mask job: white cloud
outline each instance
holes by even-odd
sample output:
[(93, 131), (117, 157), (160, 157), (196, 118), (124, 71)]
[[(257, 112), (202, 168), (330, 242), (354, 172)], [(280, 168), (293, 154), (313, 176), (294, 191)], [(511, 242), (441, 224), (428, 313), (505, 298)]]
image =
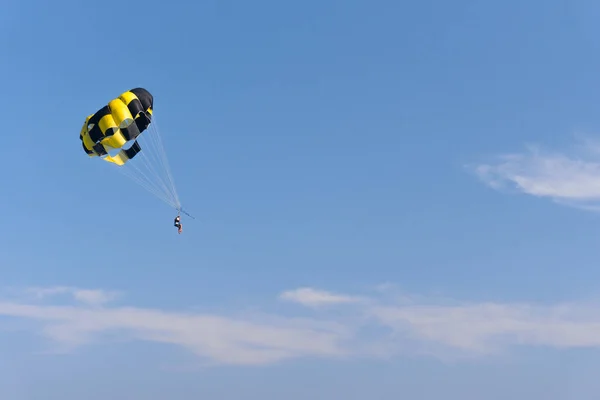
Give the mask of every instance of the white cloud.
[[(445, 358), (449, 356), (469, 357), (495, 355), (516, 346), (544, 346), (556, 348), (600, 347), (600, 303), (569, 303), (550, 305), (499, 303), (478, 303), (466, 304), (417, 296), (403, 297), (382, 297), (378, 289), (368, 298), (339, 294), (313, 289), (302, 288), (285, 292), (281, 296), (304, 300), (311, 299), (308, 305), (323, 304), (319, 299), (327, 299), (328, 304), (346, 304), (348, 313), (341, 316), (336, 310), (324, 308), (317, 318), (298, 318), (274, 315), (230, 315), (167, 311), (137, 307), (121, 307), (113, 306), (93, 307), (75, 301), (68, 305), (8, 300), (0, 301), (0, 319), (8, 317), (37, 322), (39, 332), (56, 344), (51, 351), (71, 351), (86, 344), (108, 340), (115, 333), (120, 340), (136, 340), (181, 346), (211, 363), (247, 365), (258, 365), (305, 357), (345, 358), (350, 357), (390, 357), (408, 353), (421, 353)], [(63, 290), (41, 288), (32, 291), (43, 296)], [(313, 297), (299, 294), (320, 294)]]
[(301, 304), (306, 306), (315, 307), (330, 305), (358, 303), (363, 301), (361, 297), (342, 295), (307, 287), (283, 292), (279, 297), (284, 300)]
[(56, 286), (54, 287), (41, 288), (37, 287), (28, 288), (26, 291), (39, 299), (60, 295), (68, 295), (73, 297), (76, 301), (94, 306), (99, 306), (110, 302), (118, 297), (118, 292), (112, 292), (96, 289), (83, 289), (65, 286)]
[(107, 292), (100, 290), (95, 290), (93, 289), (89, 290), (83, 289), (79, 289), (72, 292), (75, 299), (80, 302), (92, 305), (101, 305), (113, 301), (118, 295), (114, 292)]
[[(56, 344), (51, 351), (72, 351), (86, 344), (105, 341), (115, 334), (121, 340), (136, 340), (181, 346), (205, 360), (219, 364), (258, 365), (305, 357), (345, 358), (350, 357), (389, 357), (410, 353), (418, 353), (441, 357), (471, 357), (495, 355), (516, 346), (545, 346), (555, 348), (600, 347), (600, 304), (592, 303), (535, 304), (503, 303), (462, 303), (419, 296), (388, 296), (388, 291), (374, 290), (372, 297), (334, 294), (323, 290), (304, 288), (283, 292), (280, 297), (314, 307), (325, 304), (346, 304), (345, 312), (342, 317), (336, 309), (324, 308), (317, 318), (297, 318), (290, 316), (251, 314), (218, 314), (166, 311), (146, 308), (109, 306), (91, 307), (86, 303), (79, 303), (77, 299), (92, 300), (92, 304), (98, 304), (96, 294), (79, 296), (73, 293), (89, 293), (81, 289), (36, 288), (27, 291), (47, 300), (43, 303), (26, 301), (0, 300), (0, 319), (8, 317), (36, 322), (40, 333)], [(61, 306), (49, 301), (58, 293), (72, 293), (71, 303)]]
[(479, 178), (491, 187), (500, 190), (510, 186), (523, 193), (539, 197), (546, 197), (567, 205), (579, 207), (595, 211), (600, 210), (600, 146), (595, 141), (588, 139), (583, 139), (569, 152), (555, 152), (543, 151), (540, 147), (529, 146), (525, 152), (499, 156), (495, 162), (476, 165), (473, 169)]
[[(345, 328), (335, 323), (274, 318), (231, 317), (218, 315), (171, 312), (133, 307), (92, 308), (80, 306), (65, 306), (30, 304), (6, 301), (0, 303), (0, 317), (4, 316), (36, 320), (42, 323), (42, 333), (59, 344), (61, 349), (70, 349), (102, 338), (103, 334), (118, 333), (130, 339), (173, 344), (185, 347), (196, 354), (218, 363), (239, 364), (258, 364), (269, 363), (293, 357), (310, 356), (344, 356), (344, 350), (339, 344), (345, 337)], [(59, 292), (52, 288), (42, 294)]]
[(376, 307), (373, 312), (380, 322), (421, 341), (440, 345), (454, 351), (459, 350), (466, 355), (482, 355), (496, 353), (505, 349), (509, 346), (520, 345), (546, 346), (557, 348), (600, 347), (600, 305), (569, 304), (545, 306), (522, 304), (505, 304), (483, 303), (452, 306), (435, 305), (431, 306), (412, 306), (400, 308), (392, 307)]

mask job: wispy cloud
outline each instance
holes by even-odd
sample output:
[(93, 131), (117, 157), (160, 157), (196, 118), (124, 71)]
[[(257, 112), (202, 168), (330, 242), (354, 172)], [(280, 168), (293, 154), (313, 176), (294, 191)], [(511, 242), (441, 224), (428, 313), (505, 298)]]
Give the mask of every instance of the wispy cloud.
[(42, 299), (59, 295), (66, 295), (70, 296), (77, 301), (85, 304), (99, 306), (110, 302), (114, 300), (118, 297), (118, 293), (113, 291), (107, 291), (96, 289), (83, 289), (65, 286), (57, 286), (53, 287), (42, 288), (36, 287), (29, 288), (25, 291), (39, 299)]
[(366, 300), (357, 296), (351, 296), (338, 294), (322, 290), (318, 290), (308, 287), (305, 287), (283, 292), (279, 297), (284, 300), (301, 304), (305, 306), (316, 307), (330, 305), (348, 304), (355, 303), (360, 303)]
[(311, 355), (325, 355), (332, 356), (344, 354), (335, 341), (344, 334), (324, 323), (322, 327), (314, 326), (296, 326), (285, 321), (277, 322), (257, 322), (247, 318), (235, 318), (224, 316), (204, 314), (181, 313), (131, 307), (103, 309), (62, 306), (42, 306), (8, 303), (0, 303), (0, 314), (7, 316), (35, 319), (43, 323), (43, 333), (66, 348), (83, 345), (102, 338), (102, 334), (118, 333), (132, 340), (140, 340), (174, 344), (184, 347), (200, 356), (221, 363), (244, 364), (259, 364), (268, 363), (291, 357)]
[(561, 304), (545, 306), (526, 304), (509, 304), (483, 303), (448, 306), (441, 305), (415, 306), (402, 308), (392, 307), (377, 307), (372, 311), (382, 324), (392, 327), (395, 331), (408, 334), (422, 344), (431, 344), (439, 346), (437, 350), (442, 354), (447, 351), (468, 356), (494, 354), (516, 345), (546, 346), (556, 348), (600, 347), (600, 305), (578, 304)]
[(563, 152), (547, 151), (538, 146), (528, 146), (525, 152), (501, 155), (497, 157), (494, 162), (478, 164), (472, 168), (480, 179), (493, 188), (500, 190), (512, 188), (529, 195), (540, 197), (546, 197), (563, 204), (587, 209), (600, 212), (600, 145), (592, 139), (581, 137), (577, 144)]
[[(122, 340), (137, 340), (181, 346), (211, 363), (248, 365), (267, 364), (289, 359), (308, 357), (346, 358), (351, 357), (390, 357), (410, 353), (421, 353), (439, 357), (458, 356), (483, 356), (496, 354), (516, 346), (546, 346), (556, 348), (600, 347), (600, 303), (569, 303), (548, 305), (509, 303), (459, 303), (414, 296), (408, 302), (402, 297), (384, 296), (377, 290), (368, 298), (346, 294), (326, 295), (327, 291), (310, 288), (285, 291), (280, 297), (307, 300), (303, 295), (318, 293), (308, 305), (323, 304), (314, 299), (327, 299), (330, 306), (311, 318), (298, 318), (291, 315), (233, 314), (217, 314), (168, 311), (138, 307), (104, 306), (98, 307), (76, 302), (66, 305), (10, 300), (0, 301), (0, 317), (17, 318), (37, 322), (40, 332), (55, 343), (60, 351), (73, 350), (80, 346), (109, 339), (114, 332)], [(346, 312), (341, 314), (334, 309), (342, 304)], [(51, 288), (37, 293), (51, 293), (57, 291)]]

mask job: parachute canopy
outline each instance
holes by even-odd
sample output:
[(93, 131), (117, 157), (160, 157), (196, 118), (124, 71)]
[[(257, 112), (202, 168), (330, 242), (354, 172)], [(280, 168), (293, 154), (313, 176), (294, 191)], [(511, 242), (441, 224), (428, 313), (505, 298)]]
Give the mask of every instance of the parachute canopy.
[[(134, 157), (141, 149), (139, 144), (135, 139), (150, 125), (153, 109), (153, 97), (145, 88), (135, 88), (123, 93), (93, 114), (87, 117), (80, 133), (80, 138), (85, 152), (92, 157), (98, 156), (109, 162), (122, 165)], [(125, 150), (123, 146), (134, 139), (133, 144)], [(108, 153), (112, 150), (119, 150), (115, 156)]]
[(80, 139), (84, 150), (90, 157), (102, 160), (112, 164), (120, 172), (127, 176), (161, 200), (178, 210), (182, 210), (163, 145), (162, 139), (153, 116), (154, 98), (150, 92), (143, 88), (134, 88), (121, 94), (110, 101), (93, 114), (86, 117), (80, 132)]

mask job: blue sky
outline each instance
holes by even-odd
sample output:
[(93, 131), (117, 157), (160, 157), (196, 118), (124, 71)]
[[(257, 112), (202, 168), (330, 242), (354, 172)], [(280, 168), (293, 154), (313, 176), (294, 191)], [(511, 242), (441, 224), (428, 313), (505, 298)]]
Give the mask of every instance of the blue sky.
[[(598, 252), (600, 237), (600, 56), (599, 5), (590, 1), (419, 2), (309, 1), (106, 2), (8, 0), (0, 17), (3, 137), (0, 251), (0, 394), (13, 400), (76, 399), (314, 399), (418, 398), (423, 399), (596, 399), (600, 321)], [(145, 86), (155, 97), (155, 111), (181, 202), (197, 219), (185, 218), (182, 236), (171, 226), (175, 211), (100, 161), (84, 155), (78, 136), (85, 117), (125, 90)]]

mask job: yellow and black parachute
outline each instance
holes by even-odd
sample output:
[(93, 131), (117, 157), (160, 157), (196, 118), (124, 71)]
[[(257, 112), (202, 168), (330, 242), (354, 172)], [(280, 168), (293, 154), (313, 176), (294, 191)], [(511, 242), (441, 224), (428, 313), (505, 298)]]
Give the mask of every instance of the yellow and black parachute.
[(143, 88), (135, 88), (122, 93), (117, 97), (111, 100), (94, 113), (86, 117), (80, 132), (80, 139), (85, 153), (91, 157), (111, 163), (117, 169), (163, 201), (179, 211), (183, 211), (177, 194), (161, 136), (157, 128), (154, 115), (154, 97), (149, 91)]
[[(141, 149), (139, 144), (136, 140), (141, 133), (148, 127), (151, 121), (153, 109), (153, 96), (144, 88), (135, 88), (123, 93), (93, 114), (89, 115), (86, 119), (80, 133), (80, 139), (85, 152), (92, 157), (98, 156), (107, 161), (121, 166), (134, 157)], [(112, 150), (120, 150), (114, 156), (108, 153)], [(131, 145), (125, 150), (124, 146), (132, 141)]]

